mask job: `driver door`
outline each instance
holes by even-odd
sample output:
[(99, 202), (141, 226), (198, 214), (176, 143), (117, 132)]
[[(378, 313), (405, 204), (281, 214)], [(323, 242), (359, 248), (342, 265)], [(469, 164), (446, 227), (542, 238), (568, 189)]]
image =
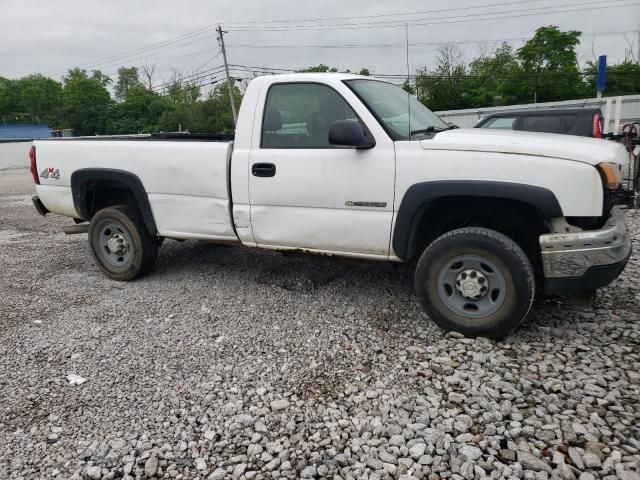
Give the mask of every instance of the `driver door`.
[(259, 139), (255, 139), (250, 155), (249, 189), (252, 231), (257, 245), (272, 248), (297, 248), (337, 254), (359, 254), (376, 257), (388, 257), (393, 212), (395, 161), (393, 142), (388, 138), (375, 138), (377, 145), (369, 149), (342, 148), (330, 145), (328, 140), (330, 125), (337, 120), (354, 119), (362, 121), (361, 117), (337, 90), (325, 84), (309, 82), (273, 83), (267, 88)]

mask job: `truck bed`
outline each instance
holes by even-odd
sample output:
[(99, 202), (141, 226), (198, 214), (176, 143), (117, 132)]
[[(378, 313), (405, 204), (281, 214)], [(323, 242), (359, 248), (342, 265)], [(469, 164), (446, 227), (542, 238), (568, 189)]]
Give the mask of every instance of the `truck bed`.
[(220, 135), (157, 134), (144, 136), (100, 137), (69, 139), (35, 140), (38, 171), (46, 169), (58, 170), (58, 174), (46, 178), (40, 177), (41, 185), (37, 186), (38, 194), (50, 212), (77, 217), (72, 195), (71, 180), (73, 172), (79, 169), (120, 170), (134, 174), (140, 179), (147, 194), (159, 235), (171, 238), (202, 238), (216, 240), (237, 240), (230, 216), (229, 171), (233, 142)]

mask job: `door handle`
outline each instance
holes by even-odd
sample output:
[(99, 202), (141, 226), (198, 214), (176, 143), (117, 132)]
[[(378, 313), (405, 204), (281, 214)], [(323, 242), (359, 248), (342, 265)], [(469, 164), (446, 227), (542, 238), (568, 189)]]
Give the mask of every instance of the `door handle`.
[(257, 177), (271, 177), (275, 176), (276, 170), (276, 166), (271, 163), (256, 163), (252, 165), (252, 174)]

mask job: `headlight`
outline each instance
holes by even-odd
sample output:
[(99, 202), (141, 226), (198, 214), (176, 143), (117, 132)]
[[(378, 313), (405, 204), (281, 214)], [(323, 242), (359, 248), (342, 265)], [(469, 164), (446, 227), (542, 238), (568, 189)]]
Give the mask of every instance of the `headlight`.
[(619, 165), (612, 163), (604, 162), (597, 165), (595, 165), (601, 177), (603, 184), (605, 188), (615, 189), (621, 184), (622, 180), (622, 173)]

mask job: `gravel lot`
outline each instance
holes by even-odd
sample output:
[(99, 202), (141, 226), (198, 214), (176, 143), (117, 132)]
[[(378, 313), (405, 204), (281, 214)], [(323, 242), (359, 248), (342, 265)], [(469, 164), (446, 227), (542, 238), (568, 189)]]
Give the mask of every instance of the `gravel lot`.
[[(60, 217), (39, 217), (29, 202), (33, 188), (26, 170), (3, 170), (0, 181), (0, 478), (281, 478), (423, 478), (640, 479), (640, 258), (636, 252), (621, 279), (589, 301), (540, 300), (526, 323), (505, 341), (472, 340), (444, 334), (422, 315), (413, 296), (411, 273), (405, 266), (354, 262), (211, 245), (198, 242), (164, 242), (155, 271), (147, 278), (127, 284), (108, 281), (95, 266), (84, 235), (64, 236), (60, 227), (70, 222)], [(633, 212), (627, 219), (636, 236), (635, 251), (639, 252), (640, 214)], [(70, 373), (87, 381), (72, 386)]]

